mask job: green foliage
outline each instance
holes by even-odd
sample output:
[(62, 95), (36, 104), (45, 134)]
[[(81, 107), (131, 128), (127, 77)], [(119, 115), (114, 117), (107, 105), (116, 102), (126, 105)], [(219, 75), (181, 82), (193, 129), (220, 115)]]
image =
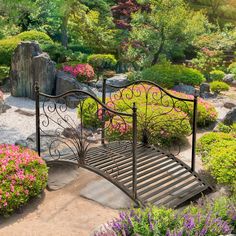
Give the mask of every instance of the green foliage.
[(213, 81), (222, 81), (225, 75), (225, 73), (223, 71), (219, 70), (214, 70), (210, 72), (210, 79)]
[(53, 43), (52, 39), (46, 34), (46, 33), (34, 30), (30, 30), (32, 31), (26, 31), (21, 33), (17, 35), (17, 39), (18, 38), (22, 41), (28, 41), (28, 40), (32, 41), (36, 41), (41, 44), (49, 43)]
[(203, 162), (205, 166), (216, 179), (218, 183), (223, 184), (229, 185), (234, 192), (236, 190), (235, 186), (236, 182), (235, 183), (236, 177), (236, 169), (235, 165), (236, 161), (236, 138), (235, 133), (222, 133), (208, 133), (203, 136), (198, 140), (197, 149), (201, 154)]
[(136, 208), (121, 212), (118, 217), (112, 220), (104, 226), (104, 230), (95, 232), (94, 236), (116, 235), (118, 236), (129, 235), (152, 236), (166, 235), (170, 236), (183, 235), (183, 236), (187, 235), (191, 236), (196, 235), (206, 235), (213, 236), (224, 235), (235, 232), (236, 226), (235, 218), (236, 216), (236, 203), (234, 198), (221, 197), (213, 201), (211, 199), (204, 197), (197, 202), (197, 204), (193, 204), (183, 209), (175, 210), (162, 207), (150, 206), (138, 209)]
[(228, 91), (230, 87), (229, 86), (229, 85), (224, 82), (218, 81), (214, 81), (210, 83), (210, 88), (212, 92), (220, 93), (220, 92), (224, 91)]
[[(178, 57), (184, 58), (184, 52), (190, 44), (197, 36), (205, 31), (206, 17), (200, 12), (194, 12), (189, 9), (184, 0), (167, 0), (165, 1), (150, 1), (150, 11), (145, 12), (143, 11), (139, 11), (132, 15), (132, 23), (131, 21), (132, 30), (130, 34), (128, 44), (123, 49), (127, 59), (142, 68), (156, 64), (159, 60), (161, 55), (165, 54), (167, 58), (172, 59), (177, 56), (172, 54), (178, 53)], [(147, 1), (143, 1), (145, 4)]]
[(7, 76), (8, 77), (9, 76), (9, 72), (10, 68), (6, 66), (0, 66), (0, 85), (2, 85)]
[(0, 64), (3, 65), (10, 66), (11, 60), (12, 55), (14, 51), (17, 46), (18, 43), (20, 43), (20, 39), (16, 37), (12, 37), (12, 38), (0, 40)]
[(155, 82), (160, 85), (167, 88), (173, 88), (175, 84), (176, 85), (180, 83), (191, 85), (196, 86), (194, 85), (199, 85), (205, 80), (203, 75), (198, 71), (195, 69), (188, 68), (184, 66), (180, 65), (174, 65), (167, 63), (163, 64), (158, 64), (146, 69), (142, 72), (142, 76), (144, 80), (149, 80)]
[(226, 125), (223, 123), (219, 123), (218, 126), (219, 132), (227, 133), (234, 132), (236, 131), (235, 127), (236, 129), (236, 123), (235, 123), (231, 126)]
[(8, 215), (14, 212), (18, 208), (22, 206), (32, 197), (39, 195), (44, 188), (46, 187), (48, 174), (48, 169), (44, 161), (33, 151), (19, 146), (0, 144), (0, 184), (1, 182), (0, 191), (0, 215)]
[(234, 62), (230, 64), (228, 68), (228, 71), (231, 73), (236, 75), (236, 62)]
[(88, 63), (94, 67), (96, 69), (94, 70), (100, 71), (106, 69), (114, 69), (114, 67), (117, 63), (117, 61), (113, 55), (109, 54), (93, 54), (89, 56), (88, 57)]

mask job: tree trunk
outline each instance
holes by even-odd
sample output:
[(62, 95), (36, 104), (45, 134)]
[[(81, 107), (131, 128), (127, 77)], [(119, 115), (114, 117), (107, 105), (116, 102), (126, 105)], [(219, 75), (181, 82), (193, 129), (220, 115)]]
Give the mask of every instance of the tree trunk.
[(158, 50), (154, 55), (153, 62), (152, 60), (152, 65), (158, 64), (157, 63), (160, 55), (163, 50), (165, 42), (164, 30), (165, 29), (161, 28), (161, 41), (160, 46)]
[(69, 18), (67, 15), (62, 18), (61, 33), (61, 43), (67, 50), (68, 44), (68, 18)]

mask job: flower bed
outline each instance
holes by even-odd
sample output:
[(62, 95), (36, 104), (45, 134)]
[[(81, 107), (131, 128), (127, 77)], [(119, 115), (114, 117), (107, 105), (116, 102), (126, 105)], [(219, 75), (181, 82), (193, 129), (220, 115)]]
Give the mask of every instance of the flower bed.
[(104, 226), (105, 229), (95, 232), (94, 236), (128, 236), (132, 235), (149, 236), (165, 235), (168, 236), (187, 236), (185, 235), (193, 236), (197, 235), (199, 236), (210, 235), (212, 236), (225, 235), (236, 231), (236, 210), (235, 199), (220, 198), (214, 202), (206, 199), (200, 199), (197, 205), (192, 205), (184, 210), (178, 212), (171, 209), (152, 207), (144, 209), (135, 209), (125, 212), (121, 212), (118, 217)]
[(29, 199), (31, 197), (37, 196), (46, 186), (48, 173), (46, 164), (37, 154), (37, 153), (31, 150), (17, 146), (11, 145), (1, 144), (0, 147), (0, 211), (0, 215), (7, 215), (11, 213), (16, 209), (20, 207), (26, 203)]

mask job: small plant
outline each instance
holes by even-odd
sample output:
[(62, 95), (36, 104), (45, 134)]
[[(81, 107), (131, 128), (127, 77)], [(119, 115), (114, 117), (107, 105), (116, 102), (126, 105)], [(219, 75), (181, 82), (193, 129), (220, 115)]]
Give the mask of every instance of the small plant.
[(236, 62), (233, 62), (233, 63), (229, 65), (228, 70), (229, 72), (236, 75)]
[(7, 77), (9, 76), (9, 72), (10, 68), (7, 66), (0, 66), (0, 85), (2, 85)]
[(210, 79), (213, 81), (222, 81), (225, 75), (225, 73), (223, 71), (219, 70), (214, 70), (210, 72)]
[(44, 161), (34, 151), (18, 146), (2, 144), (0, 146), (0, 211), (0, 215), (9, 215), (15, 210), (23, 205), (32, 197), (39, 195), (46, 186), (48, 173), (47, 167)]
[(68, 72), (74, 76), (80, 81), (82, 82), (86, 82), (91, 81), (94, 77), (95, 76), (94, 72), (93, 67), (88, 64), (78, 64), (75, 66), (64, 66), (63, 69), (66, 72)]
[(210, 83), (210, 87), (211, 91), (216, 93), (218, 94), (222, 92), (223, 91), (228, 91), (230, 87), (229, 86), (229, 85), (224, 82), (218, 81), (212, 81), (214, 82)]

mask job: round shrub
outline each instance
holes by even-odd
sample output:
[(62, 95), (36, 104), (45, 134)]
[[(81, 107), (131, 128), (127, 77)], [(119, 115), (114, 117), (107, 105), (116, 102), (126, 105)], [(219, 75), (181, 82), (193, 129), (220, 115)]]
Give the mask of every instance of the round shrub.
[(93, 54), (89, 56), (88, 57), (88, 63), (93, 66), (97, 73), (100, 73), (104, 70), (109, 69), (114, 69), (114, 68), (117, 63), (117, 61), (113, 55), (109, 54)]
[(48, 43), (53, 43), (52, 39), (46, 34), (46, 33), (34, 30), (30, 30), (32, 31), (26, 31), (21, 33), (16, 36), (18, 38), (22, 41), (28, 41), (28, 40), (32, 41), (36, 41), (41, 44)]
[(47, 182), (48, 171), (45, 162), (34, 151), (18, 146), (2, 144), (0, 146), (0, 212), (1, 215), (7, 215), (11, 213), (15, 210), (23, 205), (32, 197), (39, 195), (46, 186)]
[(228, 68), (228, 71), (231, 73), (236, 75), (236, 62), (234, 62), (230, 64)]
[(229, 86), (229, 85), (224, 82), (218, 81), (212, 81), (214, 82), (210, 83), (210, 88), (212, 92), (214, 92), (219, 93), (223, 91), (228, 91), (230, 87)]
[(152, 81), (166, 88), (172, 88), (180, 83), (182, 83), (188, 85), (193, 85), (191, 86), (199, 85), (205, 80), (204, 76), (197, 70), (196, 69), (188, 68), (182, 65), (174, 65), (167, 63), (163, 64), (158, 64), (151, 67), (147, 69), (143, 70), (142, 75), (143, 79)]
[(229, 185), (233, 191), (236, 191), (236, 165), (235, 167), (236, 159), (236, 137), (234, 133), (229, 133), (213, 132), (204, 135), (198, 140), (197, 149), (201, 155), (204, 166), (209, 170), (212, 175), (217, 181), (218, 183), (223, 184)]
[(0, 66), (0, 85), (2, 85), (7, 77), (9, 76), (9, 72), (10, 68), (7, 66)]
[(0, 64), (3, 65), (10, 66), (11, 60), (12, 55), (14, 51), (18, 44), (19, 42), (20, 44), (20, 39), (16, 37), (12, 37), (12, 38), (0, 40)]
[(223, 71), (219, 70), (214, 70), (210, 72), (210, 79), (213, 81), (222, 81), (225, 75), (225, 73)]

